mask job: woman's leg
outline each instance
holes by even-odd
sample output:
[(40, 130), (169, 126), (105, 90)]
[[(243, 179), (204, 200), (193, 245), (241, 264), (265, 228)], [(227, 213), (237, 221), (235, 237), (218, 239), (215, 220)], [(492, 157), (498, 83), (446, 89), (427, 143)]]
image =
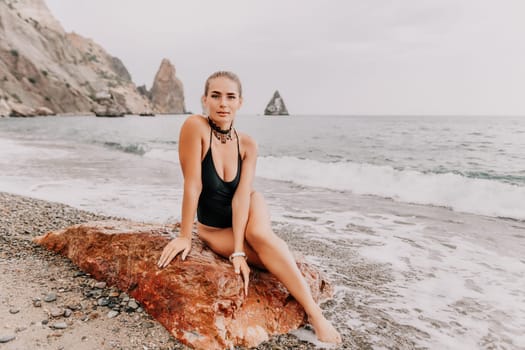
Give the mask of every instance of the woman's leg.
[[(257, 192), (252, 192), (251, 196), (249, 214), (245, 236), (246, 241), (244, 249), (248, 259), (249, 264), (268, 270), (280, 280), (294, 297), (304, 308), (319, 340), (334, 343), (341, 341), (340, 335), (331, 324), (323, 315), (321, 309), (313, 299), (310, 290), (285, 242), (275, 234), (271, 228), (269, 213), (263, 195)], [(233, 253), (234, 242), (232, 228), (221, 229), (213, 228), (198, 224), (198, 235), (214, 252), (226, 258)]]
[[(198, 224), (198, 236), (208, 247), (216, 253), (228, 259), (233, 252), (234, 242), (232, 228), (226, 228), (222, 229), (218, 228), (214, 228)], [(244, 251), (247, 256), (247, 260), (250, 265), (265, 269), (263, 264), (257, 254), (249, 244), (245, 240)]]
[(269, 212), (262, 194), (256, 192), (252, 192), (251, 196), (248, 222), (245, 234), (245, 238), (264, 266), (269, 271), (281, 281), (296, 300), (302, 305), (306, 312), (319, 340), (327, 342), (340, 342), (341, 338), (339, 334), (329, 321), (323, 316), (322, 311), (313, 298), (309, 287), (296, 264), (295, 260), (286, 243), (272, 231), (270, 221)]

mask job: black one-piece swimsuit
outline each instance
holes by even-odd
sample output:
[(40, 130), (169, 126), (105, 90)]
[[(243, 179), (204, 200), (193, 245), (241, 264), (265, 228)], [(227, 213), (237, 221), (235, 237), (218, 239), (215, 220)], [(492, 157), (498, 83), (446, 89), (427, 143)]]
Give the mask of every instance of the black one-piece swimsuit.
[(198, 202), (197, 213), (198, 221), (205, 225), (220, 228), (232, 227), (232, 199), (240, 181), (242, 161), (239, 146), (239, 139), (237, 133), (234, 129), (237, 140), (238, 158), (238, 166), (235, 178), (231, 181), (227, 182), (222, 180), (216, 171), (213, 160), (211, 148), (212, 142), (212, 132), (210, 129), (210, 145), (201, 165), (201, 170), (202, 190)]

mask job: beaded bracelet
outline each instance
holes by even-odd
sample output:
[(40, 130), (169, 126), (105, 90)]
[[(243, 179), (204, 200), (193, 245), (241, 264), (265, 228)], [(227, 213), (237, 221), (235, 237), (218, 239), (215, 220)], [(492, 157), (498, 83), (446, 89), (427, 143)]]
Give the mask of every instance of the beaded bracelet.
[(233, 258), (238, 257), (245, 257), (243, 258), (247, 259), (247, 257), (245, 253), (243, 252), (236, 252), (232, 253), (229, 257), (229, 261), (232, 262)]

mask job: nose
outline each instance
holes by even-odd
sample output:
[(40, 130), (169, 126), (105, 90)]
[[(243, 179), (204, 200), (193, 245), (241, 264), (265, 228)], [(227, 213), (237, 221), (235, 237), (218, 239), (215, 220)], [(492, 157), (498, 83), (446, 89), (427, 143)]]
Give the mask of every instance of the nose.
[(226, 106), (227, 98), (228, 97), (225, 96), (221, 97), (220, 101), (220, 105), (222, 106)]

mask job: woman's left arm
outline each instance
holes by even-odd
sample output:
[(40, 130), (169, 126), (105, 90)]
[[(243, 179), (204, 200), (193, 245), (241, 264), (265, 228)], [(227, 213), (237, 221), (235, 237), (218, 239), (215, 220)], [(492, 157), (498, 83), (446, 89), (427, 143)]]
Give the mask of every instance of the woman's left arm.
[(241, 175), (239, 184), (233, 197), (232, 203), (234, 243), (234, 252), (242, 252), (244, 248), (244, 233), (247, 225), (250, 203), (250, 197), (253, 190), (253, 181), (255, 174), (257, 155), (257, 146), (255, 141), (249, 136), (243, 135), (243, 143), (245, 150), (245, 154), (242, 163)]
[[(232, 200), (232, 222), (234, 238), (234, 252), (244, 252), (244, 248), (245, 232), (248, 219), (250, 204), (251, 193), (253, 190), (253, 181), (255, 174), (257, 155), (257, 143), (250, 137), (243, 134), (244, 157), (243, 157), (240, 181)], [(239, 274), (242, 270), (245, 287), (245, 293), (247, 296), (248, 286), (249, 268), (244, 258), (240, 257), (233, 258), (233, 263), (236, 273)]]

